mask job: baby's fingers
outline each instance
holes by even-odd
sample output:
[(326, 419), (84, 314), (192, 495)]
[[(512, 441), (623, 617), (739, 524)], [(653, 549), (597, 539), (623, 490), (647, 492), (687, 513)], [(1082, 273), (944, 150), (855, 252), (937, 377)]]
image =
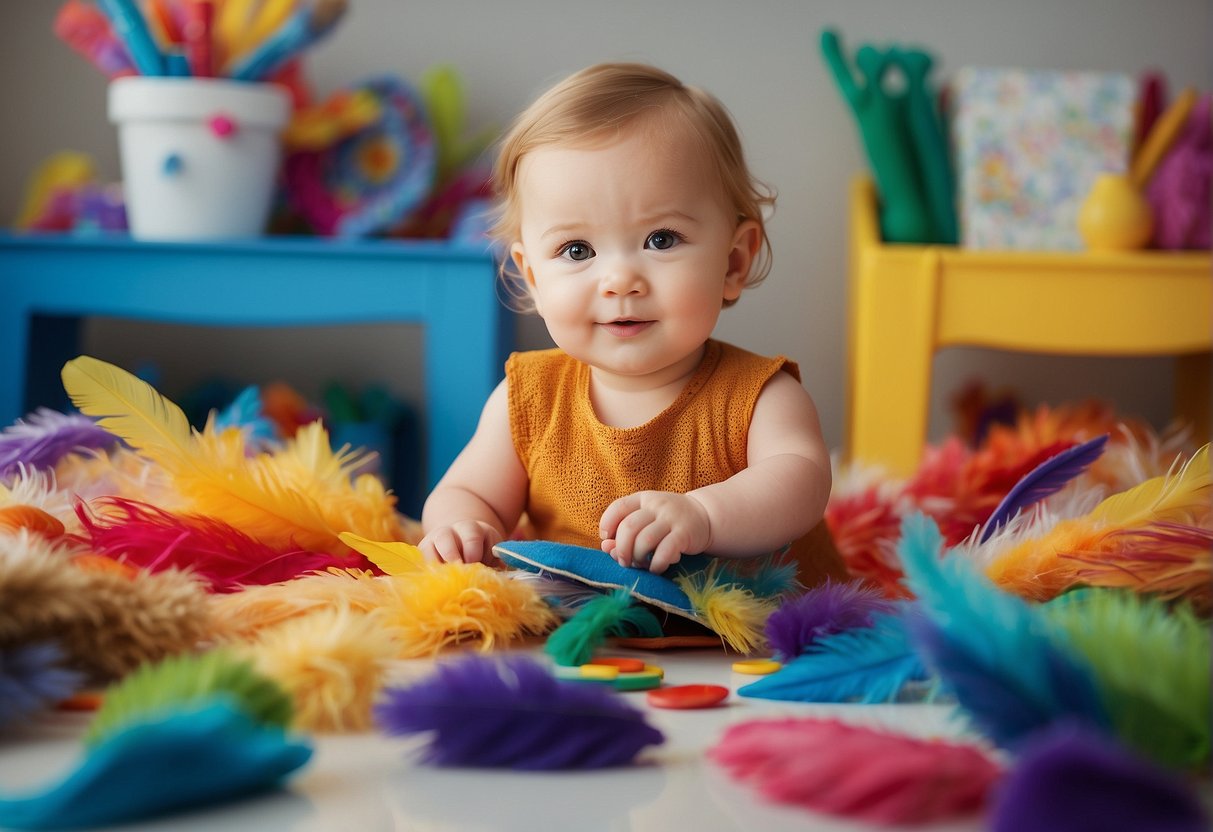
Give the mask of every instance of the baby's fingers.
[(609, 505), (600, 518), (600, 538), (604, 540), (615, 538), (620, 524), (625, 518), (640, 507), (640, 500), (638, 494), (632, 494), (617, 499)]

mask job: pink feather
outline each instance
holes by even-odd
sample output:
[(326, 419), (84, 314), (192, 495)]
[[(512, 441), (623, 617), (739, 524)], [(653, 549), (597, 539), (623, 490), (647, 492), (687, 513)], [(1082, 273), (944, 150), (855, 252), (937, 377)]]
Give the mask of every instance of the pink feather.
[(97, 553), (154, 572), (170, 568), (190, 570), (206, 581), (214, 592), (233, 592), (244, 586), (275, 583), (331, 567), (377, 570), (361, 555), (337, 556), (327, 553), (298, 550), (278, 550), (256, 540), (217, 518), (193, 514), (175, 514), (146, 503), (110, 495), (77, 505), (76, 511), (84, 532), (74, 537)]
[(708, 755), (739, 780), (748, 781), (769, 799), (824, 813), (852, 817), (879, 824), (920, 823), (979, 811), (1001, 773), (997, 765), (976, 747), (897, 735), (834, 720), (807, 718), (748, 721), (730, 726)]

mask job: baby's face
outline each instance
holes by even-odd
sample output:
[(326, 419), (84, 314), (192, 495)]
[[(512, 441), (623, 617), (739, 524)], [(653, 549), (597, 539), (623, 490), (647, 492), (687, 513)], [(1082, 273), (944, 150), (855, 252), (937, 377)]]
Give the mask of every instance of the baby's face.
[(528, 153), (520, 164), (518, 181), (522, 239), (510, 249), (516, 264), (528, 283), (538, 311), (558, 347), (632, 389), (667, 385), (694, 371), (725, 301), (738, 298), (746, 278), (757, 236), (752, 223), (740, 224), (724, 199), (718, 178), (698, 146), (657, 127), (632, 131), (608, 144), (585, 147), (547, 146)]

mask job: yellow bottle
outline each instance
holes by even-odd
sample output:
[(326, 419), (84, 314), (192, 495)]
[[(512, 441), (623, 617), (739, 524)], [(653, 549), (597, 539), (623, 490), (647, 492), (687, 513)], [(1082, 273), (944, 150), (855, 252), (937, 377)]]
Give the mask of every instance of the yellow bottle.
[(1125, 251), (1143, 248), (1149, 241), (1153, 225), (1152, 211), (1148, 202), (1128, 175), (1107, 173), (1098, 176), (1080, 209), (1077, 219), (1078, 230), (1090, 251)]

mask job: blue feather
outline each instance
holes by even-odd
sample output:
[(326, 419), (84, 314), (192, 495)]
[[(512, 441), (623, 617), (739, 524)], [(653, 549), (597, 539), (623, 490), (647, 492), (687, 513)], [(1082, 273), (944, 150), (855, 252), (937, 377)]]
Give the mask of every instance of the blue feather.
[(777, 672), (739, 689), (739, 695), (776, 700), (815, 702), (855, 702), (870, 703), (895, 701), (910, 683), (925, 681), (930, 675), (907, 637), (905, 620), (917, 615), (906, 605), (901, 614), (886, 613), (874, 617), (871, 626), (860, 627), (820, 637), (809, 650), (793, 659)]
[(26, 716), (66, 698), (81, 687), (84, 681), (83, 674), (64, 667), (64, 655), (56, 643), (47, 642), (20, 645), (0, 646), (0, 726)]
[(1061, 718), (1076, 719), (1109, 731), (1111, 722), (1098, 694), (1091, 670), (1069, 646), (1068, 640), (1028, 603), (993, 586), (966, 561), (954, 554), (942, 556), (942, 539), (935, 523), (919, 513), (905, 517), (898, 549), (908, 585), (920, 600), (927, 622), (911, 622), (910, 634), (928, 665), (939, 674), (978, 728), (1001, 745), (1013, 746), (1033, 731)]
[(985, 542), (997, 528), (1004, 525), (1022, 510), (1055, 493), (1086, 470), (1103, 452), (1109, 437), (1104, 434), (1086, 442), (1076, 445), (1049, 458), (1021, 478), (1000, 502), (985, 523), (979, 541)]
[(429, 733), (429, 742), (421, 756), (426, 762), (446, 766), (500, 767), (524, 770), (591, 769), (629, 764), (644, 747), (664, 742), (662, 733), (647, 723), (645, 716), (604, 685), (556, 680), (539, 662), (521, 657), (500, 660), (471, 656), (439, 665), (435, 674), (408, 688), (389, 688), (376, 710), (377, 722), (390, 734)]
[(255, 384), (244, 388), (228, 406), (214, 416), (214, 426), (219, 429), (234, 427), (242, 428), (250, 439), (268, 442), (276, 438), (277, 432), (273, 422), (264, 415), (264, 409), (259, 389)]

